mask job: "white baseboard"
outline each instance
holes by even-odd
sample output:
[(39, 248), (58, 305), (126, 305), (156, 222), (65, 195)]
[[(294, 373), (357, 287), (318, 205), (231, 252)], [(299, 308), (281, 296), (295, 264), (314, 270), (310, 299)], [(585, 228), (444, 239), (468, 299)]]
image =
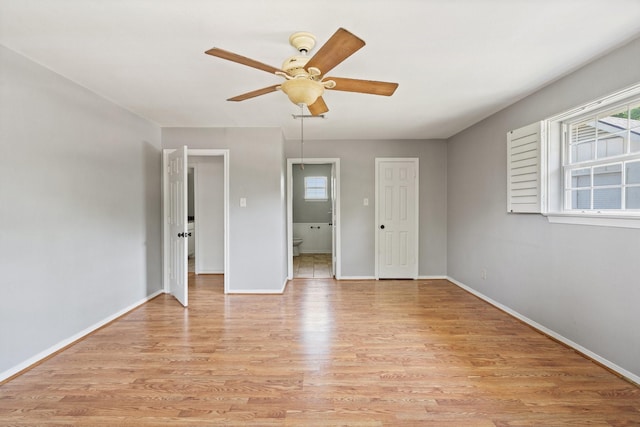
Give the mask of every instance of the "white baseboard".
[(286, 288), (289, 279), (285, 277), (282, 287), (279, 289), (250, 289), (234, 290), (226, 293), (231, 295), (236, 294), (255, 294), (270, 295), (268, 294), (275, 295), (279, 295), (283, 294)]
[(640, 385), (640, 376), (628, 371), (612, 362), (587, 349), (567, 338), (530, 319), (510, 308), (496, 301), (460, 282), (451, 277), (446, 277), (446, 279), (463, 289), (525, 323), (537, 330), (574, 349), (586, 356), (608, 368), (635, 383)]
[(63, 340), (30, 358), (19, 364), (1, 373), (0, 374), (0, 382), (24, 370), (46, 358), (67, 346), (79, 340), (112, 321), (122, 316), (159, 295), (165, 292), (161, 289), (121, 310), (114, 314), (96, 323), (74, 335), (68, 338)]
[(224, 270), (196, 270), (195, 273), (196, 275), (203, 274), (224, 274)]
[(330, 247), (327, 251), (327, 249), (300, 249), (300, 254), (330, 254), (332, 253)]
[[(376, 280), (375, 276), (342, 276), (337, 280)], [(443, 276), (437, 275), (433, 275), (435, 276), (419, 276), (414, 280), (433, 280), (442, 279), (446, 280), (449, 279), (448, 276), (442, 275)], [(406, 280), (410, 280), (412, 279), (408, 279)]]
[(284, 291), (277, 289), (244, 289), (240, 290), (235, 290), (227, 292), (227, 295), (252, 295), (250, 294), (259, 295), (281, 295)]

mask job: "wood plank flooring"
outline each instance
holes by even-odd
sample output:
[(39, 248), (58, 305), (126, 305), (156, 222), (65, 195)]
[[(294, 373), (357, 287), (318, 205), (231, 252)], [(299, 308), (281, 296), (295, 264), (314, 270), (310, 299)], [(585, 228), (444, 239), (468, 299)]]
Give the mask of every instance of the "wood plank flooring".
[(169, 296), (162, 295), (0, 387), (0, 425), (165, 426), (199, 425), (252, 426), (566, 426), (640, 426), (640, 389), (444, 280), (338, 282), (328, 279), (301, 279), (290, 282), (284, 295), (223, 295), (221, 276), (191, 276), (189, 309), (184, 309)]

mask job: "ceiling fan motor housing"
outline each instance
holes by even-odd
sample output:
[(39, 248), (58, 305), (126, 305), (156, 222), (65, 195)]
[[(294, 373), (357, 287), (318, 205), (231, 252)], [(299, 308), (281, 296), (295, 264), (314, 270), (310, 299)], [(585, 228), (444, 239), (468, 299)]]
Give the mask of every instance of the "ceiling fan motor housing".
[(289, 76), (294, 77), (302, 75), (306, 77), (310, 74), (305, 70), (305, 67), (308, 62), (310, 58), (306, 56), (298, 55), (289, 58), (284, 62), (282, 66), (282, 70), (286, 72)]

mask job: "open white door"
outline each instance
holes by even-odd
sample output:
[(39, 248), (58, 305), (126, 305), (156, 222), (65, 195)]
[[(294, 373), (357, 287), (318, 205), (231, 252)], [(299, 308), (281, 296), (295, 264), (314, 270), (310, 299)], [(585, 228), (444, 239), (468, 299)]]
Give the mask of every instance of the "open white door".
[(169, 292), (184, 306), (188, 306), (188, 271), (187, 248), (188, 244), (187, 215), (187, 147), (185, 146), (168, 154), (167, 160), (168, 166), (168, 216), (167, 214), (169, 241), (169, 255), (168, 264)]
[(376, 237), (376, 278), (409, 278), (416, 279), (418, 274), (418, 162), (418, 158), (403, 159), (387, 158), (385, 159), (376, 159), (376, 224), (377, 228)]
[(336, 189), (337, 187), (336, 164), (332, 162), (331, 173), (331, 228), (332, 250), (332, 277), (336, 277), (337, 272), (336, 271), (337, 258), (336, 253), (336, 240), (337, 218), (336, 211)]

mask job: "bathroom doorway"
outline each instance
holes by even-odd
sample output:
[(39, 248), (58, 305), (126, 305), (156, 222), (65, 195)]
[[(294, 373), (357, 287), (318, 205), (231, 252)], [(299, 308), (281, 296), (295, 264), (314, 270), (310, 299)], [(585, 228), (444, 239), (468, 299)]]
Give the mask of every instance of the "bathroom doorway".
[(334, 277), (339, 279), (341, 274), (340, 254), (340, 163), (338, 158), (316, 158), (302, 159), (287, 159), (287, 214), (288, 248), (288, 278), (303, 277), (307, 278), (320, 277)]

